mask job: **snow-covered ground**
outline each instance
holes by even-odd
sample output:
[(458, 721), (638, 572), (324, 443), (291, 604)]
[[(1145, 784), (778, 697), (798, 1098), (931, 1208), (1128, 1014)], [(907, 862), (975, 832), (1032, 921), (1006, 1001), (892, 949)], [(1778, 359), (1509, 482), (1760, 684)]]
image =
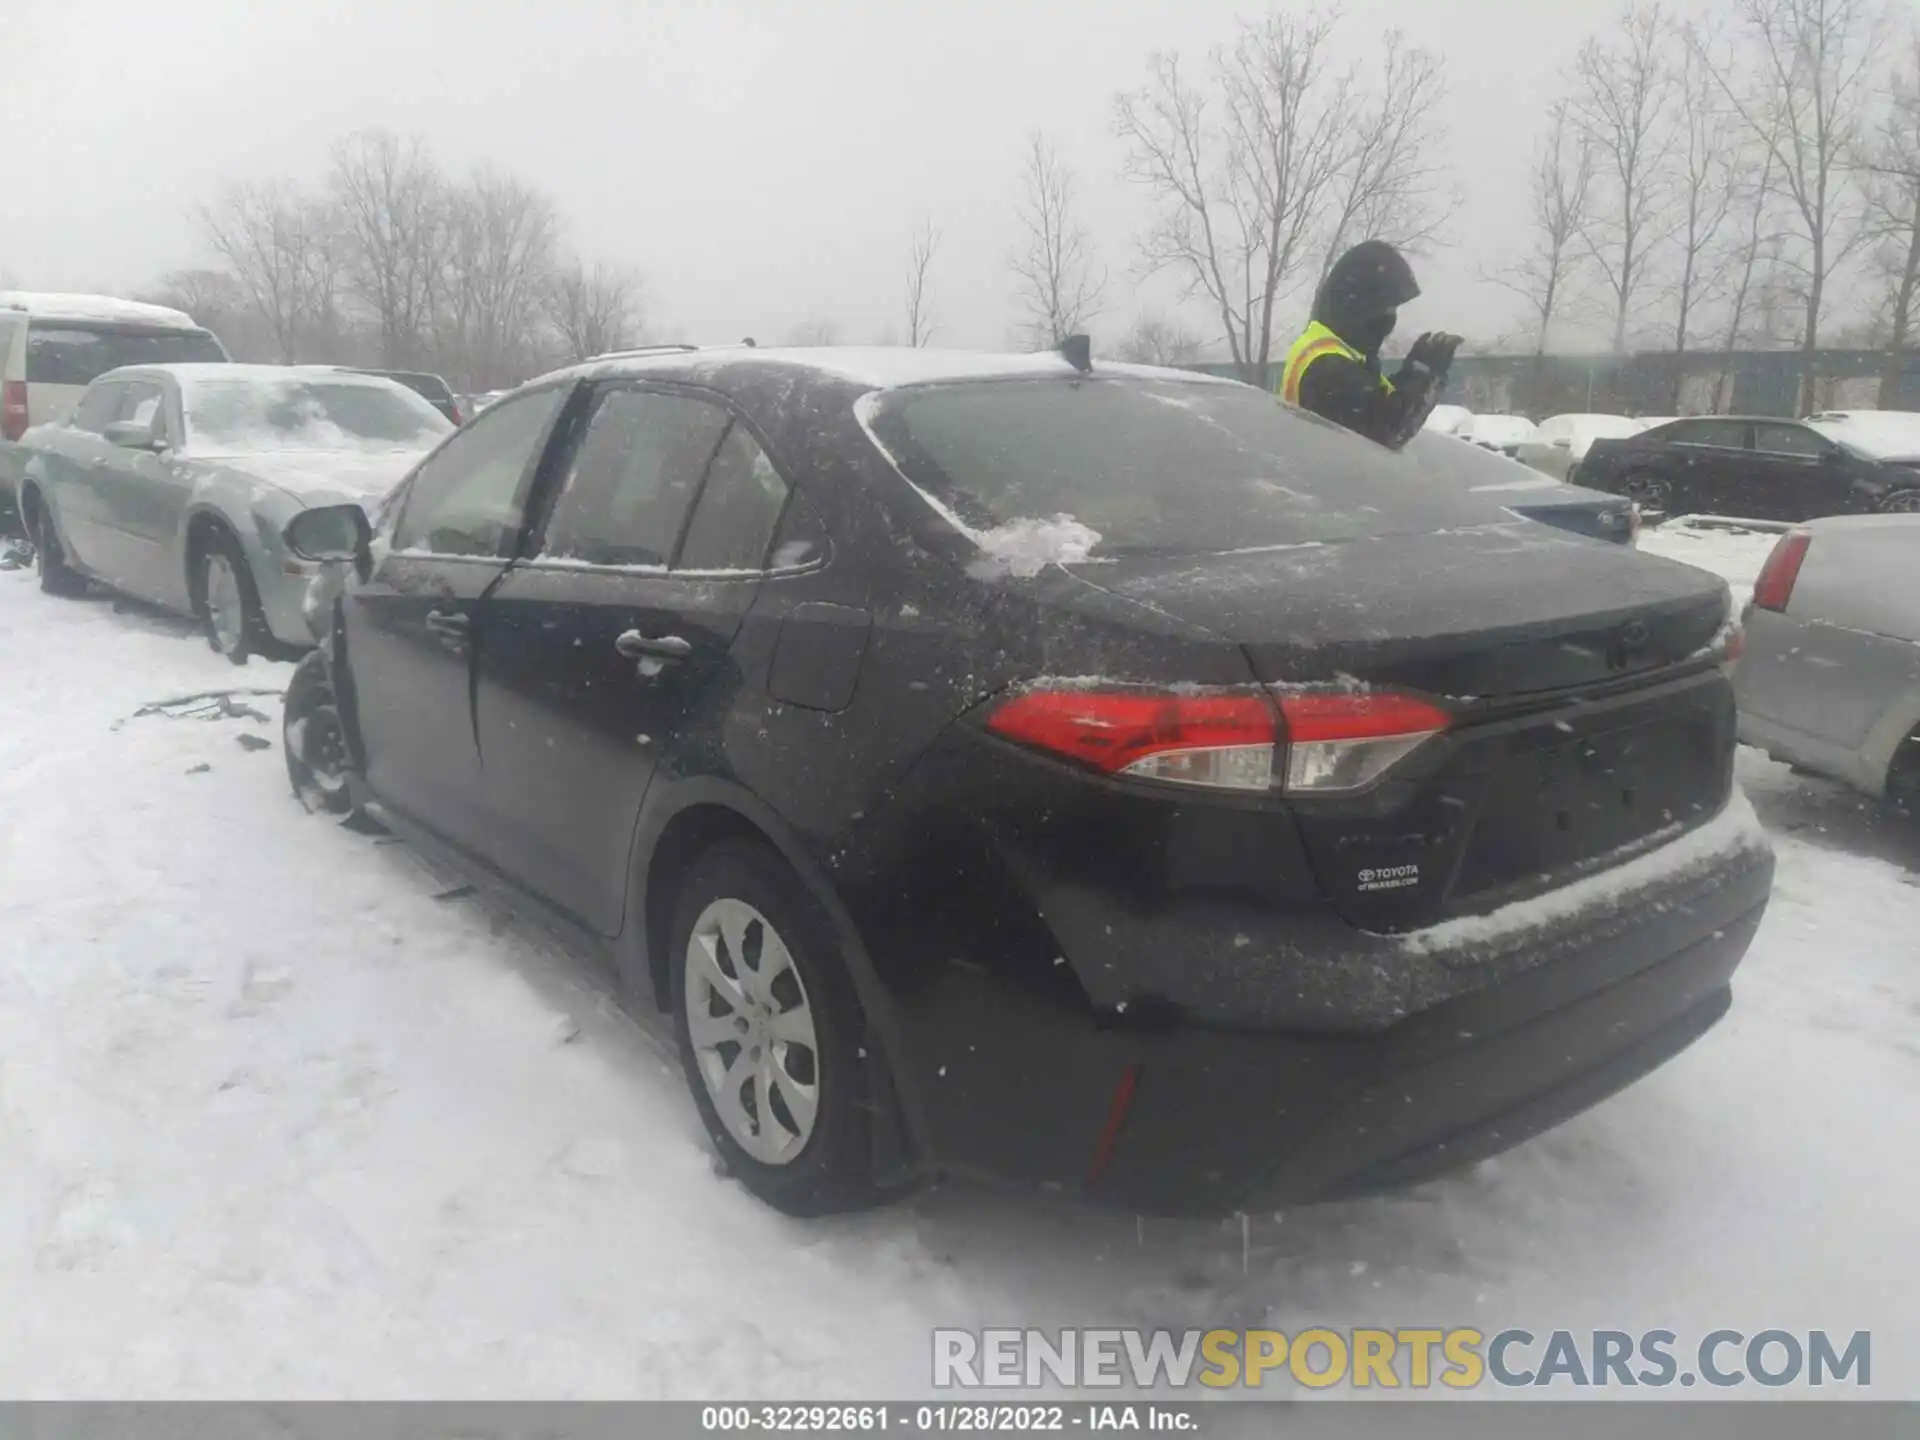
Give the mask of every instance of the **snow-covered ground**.
[[(1740, 773), (1780, 846), (1779, 890), (1724, 1023), (1678, 1060), (1597, 1110), (1475, 1171), (1392, 1198), (1253, 1217), (1244, 1254), (1239, 1224), (1146, 1222), (965, 1188), (934, 1191), (873, 1215), (805, 1225), (773, 1215), (716, 1173), (667, 1047), (622, 1013), (592, 974), (464, 898), (397, 844), (375, 842), (303, 812), (284, 786), (273, 698), (239, 697), (265, 719), (136, 713), (142, 706), (216, 688), (283, 685), (286, 666), (228, 667), (181, 624), (99, 600), (53, 601), (18, 573), (0, 574), (0, 1287), (0, 1393), (12, 1396), (912, 1396), (928, 1389), (931, 1326), (1432, 1324), (1530, 1328), (1874, 1330), (1874, 1394), (1920, 1396), (1920, 954), (1920, 850), (1843, 792), (1744, 753)], [(1745, 566), (1728, 539), (1681, 541), (1649, 543)]]

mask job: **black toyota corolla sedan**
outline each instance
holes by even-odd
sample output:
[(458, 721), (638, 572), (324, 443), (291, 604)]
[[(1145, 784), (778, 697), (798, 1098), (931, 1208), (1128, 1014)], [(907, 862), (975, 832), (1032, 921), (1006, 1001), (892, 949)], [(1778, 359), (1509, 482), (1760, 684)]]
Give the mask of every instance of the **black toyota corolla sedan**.
[(672, 1015), (696, 1107), (734, 1173), (771, 1204), (798, 1214), (863, 1204), (927, 1175), (1005, 1177), (1153, 1212), (1216, 1212), (1401, 1185), (1509, 1146), (1614, 1092), (1689, 1044), (1719, 1017), (1770, 890), (1772, 856), (1733, 780), (1728, 592), (1704, 572), (1536, 524), (1252, 388), (1189, 374), (1038, 356), (737, 349), (613, 358), (533, 381), (444, 441), (377, 510), (308, 510), (287, 528), (294, 550), (330, 566), (308, 604), (319, 642), (287, 696), (289, 770), (309, 801), (392, 826), (603, 955), (637, 994)]

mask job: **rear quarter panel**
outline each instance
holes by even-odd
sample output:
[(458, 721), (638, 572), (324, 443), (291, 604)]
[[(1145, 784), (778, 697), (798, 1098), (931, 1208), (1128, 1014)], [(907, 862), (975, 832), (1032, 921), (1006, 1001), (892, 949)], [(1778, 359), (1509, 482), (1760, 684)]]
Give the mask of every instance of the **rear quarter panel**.
[(1740, 702), (1756, 735), (1762, 726), (1787, 744), (1812, 741), (1795, 756), (1878, 792), (1897, 748), (1920, 722), (1920, 515), (1819, 520), (1805, 527), (1812, 537), (1784, 617), (1757, 611), (1751, 617), (1750, 640), (1736, 678)]

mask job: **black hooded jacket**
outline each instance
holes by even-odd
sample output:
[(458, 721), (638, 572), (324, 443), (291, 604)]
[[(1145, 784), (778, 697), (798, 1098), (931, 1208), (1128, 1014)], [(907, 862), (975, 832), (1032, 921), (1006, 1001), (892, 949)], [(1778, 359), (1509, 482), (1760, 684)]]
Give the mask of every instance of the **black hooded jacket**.
[(1391, 394), (1381, 386), (1380, 347), (1394, 327), (1397, 309), (1418, 296), (1420, 290), (1406, 259), (1387, 241), (1367, 240), (1349, 249), (1334, 262), (1316, 295), (1311, 316), (1365, 357), (1364, 365), (1337, 354), (1322, 355), (1309, 365), (1299, 380), (1299, 405), (1384, 445), (1399, 447), (1415, 433), (1431, 408), (1435, 393), (1435, 376), (1423, 366), (1404, 364), (1394, 377)]

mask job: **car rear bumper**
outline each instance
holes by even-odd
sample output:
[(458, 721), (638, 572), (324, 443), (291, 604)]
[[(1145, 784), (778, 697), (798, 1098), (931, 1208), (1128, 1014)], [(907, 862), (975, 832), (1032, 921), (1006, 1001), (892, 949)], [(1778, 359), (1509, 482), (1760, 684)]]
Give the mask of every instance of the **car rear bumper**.
[[(937, 1156), (946, 1168), (1037, 1182), (1145, 1213), (1215, 1214), (1358, 1195), (1411, 1183), (1503, 1150), (1589, 1107), (1659, 1065), (1709, 1028), (1730, 1005), (1729, 981), (1759, 925), (1772, 883), (1772, 852), (1748, 828), (1721, 826), (1738, 841), (1673, 867), (1674, 875), (1629, 886), (1593, 911), (1554, 919), (1490, 949), (1471, 926), (1437, 927), (1423, 955), (1457, 975), (1457, 993), (1416, 1005), (1383, 1027), (1343, 1030), (1337, 1014), (1322, 1028), (1253, 1031), (1187, 1024), (1154, 1012), (1090, 1015), (1021, 1002), (983, 976), (943, 991), (943, 1035), (972, 1034), (975, 1042), (942, 1056), (937, 1075), (920, 1074)], [(1340, 964), (1384, 970), (1410, 937), (1368, 937)], [(1752, 822), (1743, 797), (1733, 803)]]

